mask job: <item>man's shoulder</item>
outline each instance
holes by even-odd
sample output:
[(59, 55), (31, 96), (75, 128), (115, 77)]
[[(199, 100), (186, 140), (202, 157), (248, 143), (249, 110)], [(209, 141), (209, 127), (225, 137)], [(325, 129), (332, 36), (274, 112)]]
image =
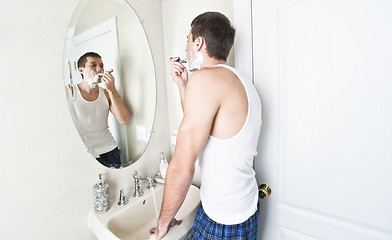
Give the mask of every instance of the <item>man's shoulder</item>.
[(219, 83), (219, 74), (217, 74), (216, 69), (208, 68), (204, 68), (199, 70), (198, 70), (192, 74), (188, 82), (187, 88), (194, 89), (204, 89), (204, 91), (210, 91), (208, 90), (217, 91), (219, 87), (218, 81)]
[(198, 70), (191, 74), (190, 79), (190, 80), (195, 79), (199, 79), (211, 77), (214, 73), (214, 69), (212, 68), (203, 68), (199, 70)]
[(219, 82), (220, 80), (224, 80), (228, 76), (224, 73), (228, 71), (232, 72), (230, 70), (214, 67), (209, 67), (207, 68), (203, 68), (199, 70), (198, 70), (192, 74), (189, 80), (201, 84), (211, 84)]

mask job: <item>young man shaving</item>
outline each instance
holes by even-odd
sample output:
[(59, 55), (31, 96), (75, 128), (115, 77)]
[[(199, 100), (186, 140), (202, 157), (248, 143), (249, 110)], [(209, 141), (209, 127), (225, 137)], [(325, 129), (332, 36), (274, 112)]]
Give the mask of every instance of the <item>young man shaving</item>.
[(186, 49), (188, 63), (191, 70), (199, 69), (193, 73), (188, 82), (188, 74), (183, 64), (178, 61), (178, 57), (171, 59), (171, 74), (173, 79), (179, 87), (184, 114), (178, 133), (176, 149), (167, 171), (163, 202), (155, 234), (151, 235), (151, 239), (160, 239), (166, 235), (170, 228), (182, 222), (174, 218), (184, 200), (194, 175), (195, 162), (198, 158), (201, 170), (201, 204), (196, 217), (190, 239), (256, 239), (258, 222), (258, 189), (253, 168), (253, 158), (257, 153), (256, 149), (261, 125), (261, 105), (259, 97), (252, 83), (241, 75), (237, 70), (225, 64), (234, 41), (235, 31), (230, 22), (224, 15), (216, 12), (207, 12), (200, 15), (193, 20), (189, 34)]
[[(70, 86), (72, 93), (74, 107), (79, 128), (78, 130), (85, 144), (89, 149), (97, 160), (106, 167), (121, 168), (121, 162), (120, 153), (115, 140), (109, 130), (108, 121), (108, 117), (109, 111), (113, 114), (119, 123), (124, 125), (128, 123), (129, 113), (122, 101), (115, 87), (115, 80), (112, 74), (108, 71), (104, 72), (104, 65), (100, 55), (93, 52), (88, 52), (79, 58), (78, 63), (78, 69), (82, 76), (83, 80), (81, 83)], [(100, 82), (98, 85), (96, 79), (99, 78)]]

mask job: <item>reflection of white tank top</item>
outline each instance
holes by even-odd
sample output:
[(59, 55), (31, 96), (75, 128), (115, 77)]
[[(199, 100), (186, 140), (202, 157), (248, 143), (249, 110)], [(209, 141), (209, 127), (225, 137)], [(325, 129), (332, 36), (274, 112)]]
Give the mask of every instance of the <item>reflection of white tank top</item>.
[(216, 67), (224, 67), (231, 70), (241, 81), (246, 91), (248, 102), (248, 114), (245, 122), (241, 130), (234, 136), (228, 139), (219, 139), (210, 135), (203, 150), (199, 156), (199, 162), (201, 170), (201, 199), (205, 212), (210, 218), (219, 223), (229, 225), (242, 223), (255, 213), (257, 209), (258, 197), (258, 189), (253, 166), (253, 159), (257, 152), (257, 145), (262, 121), (261, 118), (261, 102), (254, 86), (250, 81), (239, 74), (236, 69), (226, 65), (216, 65)]
[(96, 153), (101, 154), (106, 153), (112, 150), (117, 146), (116, 142), (113, 137), (108, 128), (108, 124), (109, 104), (104, 92), (100, 86), (99, 89), (99, 94), (97, 99), (93, 101), (88, 101), (83, 98), (77, 85), (73, 85), (74, 93), (74, 102), (75, 110), (80, 126), (79, 134), (84, 136), (82, 138), (86, 145), (89, 150), (95, 150)]

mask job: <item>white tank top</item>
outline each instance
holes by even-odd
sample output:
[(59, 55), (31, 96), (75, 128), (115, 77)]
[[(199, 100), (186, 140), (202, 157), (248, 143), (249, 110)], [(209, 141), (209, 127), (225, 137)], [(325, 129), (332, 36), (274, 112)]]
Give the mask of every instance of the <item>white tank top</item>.
[(210, 135), (204, 148), (199, 157), (199, 163), (201, 170), (201, 199), (205, 212), (210, 218), (219, 223), (229, 225), (242, 223), (255, 213), (257, 209), (258, 199), (258, 189), (253, 166), (253, 161), (254, 157), (257, 153), (257, 145), (262, 122), (261, 115), (261, 104), (260, 99), (253, 84), (247, 79), (242, 76), (237, 70), (227, 65), (215, 65), (215, 67), (224, 67), (231, 70), (241, 81), (246, 91), (248, 102), (248, 113), (245, 123), (240, 131), (234, 136), (228, 139), (219, 139)]
[(99, 89), (99, 94), (97, 99), (93, 101), (88, 101), (83, 98), (77, 85), (73, 85), (74, 93), (74, 103), (75, 111), (77, 116), (77, 120), (81, 129), (78, 129), (81, 136), (85, 144), (90, 152), (100, 154), (106, 153), (114, 149), (117, 145), (115, 140), (109, 130), (108, 125), (109, 104), (104, 92), (100, 86)]

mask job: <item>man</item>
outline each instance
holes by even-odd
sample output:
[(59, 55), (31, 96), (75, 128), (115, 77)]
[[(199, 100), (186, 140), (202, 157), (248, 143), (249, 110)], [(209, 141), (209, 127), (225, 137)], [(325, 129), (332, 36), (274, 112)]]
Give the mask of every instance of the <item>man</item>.
[(160, 239), (166, 235), (170, 228), (182, 223), (174, 217), (184, 200), (193, 178), (195, 161), (198, 157), (201, 169), (201, 205), (196, 216), (190, 239), (257, 239), (258, 203), (258, 192), (253, 163), (261, 126), (261, 105), (259, 97), (254, 87), (249, 80), (241, 76), (237, 70), (226, 65), (226, 60), (234, 41), (235, 32), (226, 16), (216, 12), (207, 12), (200, 15), (193, 20), (186, 47), (186, 54), (190, 70), (200, 69), (193, 73), (188, 82), (188, 73), (177, 57), (171, 61), (172, 69), (172, 77), (179, 87), (184, 114), (177, 136), (177, 143), (174, 155), (170, 162), (166, 177), (164, 195), (161, 212), (158, 221), (156, 232), (149, 237), (153, 239)]
[[(121, 162), (120, 153), (115, 140), (109, 130), (108, 121), (109, 109), (121, 125), (127, 124), (129, 117), (129, 112), (121, 100), (120, 96), (115, 87), (115, 80), (113, 76), (110, 72), (104, 72), (104, 65), (100, 55), (93, 52), (88, 52), (79, 58), (78, 63), (78, 69), (82, 76), (83, 81), (76, 85), (70, 85), (73, 99), (76, 116), (74, 120), (78, 122), (78, 131), (89, 150), (98, 161), (105, 166), (117, 168), (121, 168)], [(101, 81), (97, 84), (97, 79)]]

